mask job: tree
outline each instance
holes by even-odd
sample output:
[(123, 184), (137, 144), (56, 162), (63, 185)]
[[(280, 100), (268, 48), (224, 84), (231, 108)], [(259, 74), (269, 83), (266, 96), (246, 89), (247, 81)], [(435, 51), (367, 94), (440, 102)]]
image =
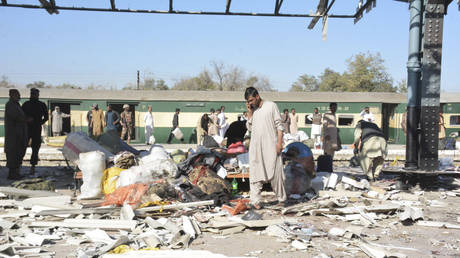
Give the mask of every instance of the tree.
[(214, 90), (215, 86), (214, 82), (211, 77), (210, 73), (205, 69), (198, 75), (199, 76), (188, 78), (183, 78), (176, 82), (172, 89), (175, 90), (202, 90), (200, 91)]
[(155, 90), (169, 90), (169, 88), (166, 84), (164, 80), (160, 79), (161, 80), (157, 80), (156, 83)]
[(293, 83), (289, 91), (306, 91), (308, 92), (315, 91), (319, 90), (319, 83), (318, 79), (314, 76), (311, 76), (307, 74), (300, 75), (296, 82)]
[(49, 88), (53, 87), (51, 85), (47, 85), (45, 82), (41, 81), (35, 81), (35, 82), (27, 84), (26, 87), (27, 88)]
[(343, 76), (342, 80), (345, 84), (344, 90), (355, 92), (359, 91), (366, 92), (396, 92), (396, 88), (393, 85), (393, 81), (390, 75), (388, 74), (384, 65), (384, 61), (379, 53), (375, 54), (367, 53), (358, 53), (347, 60), (347, 69)]
[(9, 81), (8, 77), (3, 75), (1, 78), (0, 83), (0, 88), (11, 88), (16, 87)]
[[(258, 77), (253, 75), (247, 79), (246, 87), (254, 87), (261, 91), (276, 91), (273, 87), (269, 79), (263, 76)], [(244, 90), (246, 88), (244, 88), (240, 90)]]
[(65, 83), (58, 85), (54, 88), (61, 89), (82, 89), (81, 87), (73, 84), (68, 83)]
[(398, 93), (407, 93), (407, 84), (406, 79), (404, 79), (400, 80), (397, 84), (396, 88), (397, 88)]
[(336, 72), (329, 68), (326, 68), (323, 72), (319, 77), (320, 82), (318, 88), (319, 86), (319, 91), (329, 91), (336, 92), (345, 91), (343, 81), (342, 75), (340, 73)]
[(222, 62), (212, 61), (211, 64), (213, 68), (216, 79), (217, 90), (223, 91), (224, 89), (225, 70), (225, 66)]

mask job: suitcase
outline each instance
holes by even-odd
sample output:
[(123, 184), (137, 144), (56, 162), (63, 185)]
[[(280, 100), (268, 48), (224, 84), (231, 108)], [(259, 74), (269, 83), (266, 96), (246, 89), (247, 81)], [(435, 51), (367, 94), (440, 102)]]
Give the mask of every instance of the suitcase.
[(333, 172), (333, 161), (332, 156), (328, 155), (320, 155), (317, 160), (317, 172)]

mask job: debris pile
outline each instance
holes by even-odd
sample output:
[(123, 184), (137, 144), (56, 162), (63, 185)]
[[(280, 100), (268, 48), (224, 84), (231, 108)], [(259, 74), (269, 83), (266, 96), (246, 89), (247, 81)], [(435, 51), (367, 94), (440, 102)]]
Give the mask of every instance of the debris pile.
[[(281, 253), (292, 252), (297, 256), (327, 257), (336, 256), (407, 257), (438, 255), (452, 256), (460, 252), (458, 232), (460, 221), (458, 209), (460, 192), (460, 179), (444, 177), (445, 187), (441, 189), (422, 189), (414, 188), (410, 191), (396, 190), (394, 179), (371, 182), (349, 173), (331, 173), (319, 172), (311, 183), (313, 190), (302, 194), (293, 194), (286, 205), (274, 204), (272, 194), (264, 192), (264, 208), (258, 211), (251, 209), (247, 194), (232, 195), (232, 185), (224, 178), (236, 170), (248, 172), (248, 156), (239, 152), (230, 155), (223, 150), (200, 148), (196, 150), (167, 152), (161, 145), (153, 145), (149, 151), (135, 153), (125, 150), (115, 153), (109, 152), (110, 158), (99, 147), (79, 154), (79, 159), (74, 161), (82, 171), (83, 183), (80, 194), (76, 199), (60, 190), (31, 190), (12, 187), (0, 187), (0, 256), (56, 256), (59, 251), (57, 247), (76, 257), (146, 257), (150, 256), (225, 257), (214, 253), (220, 253), (220, 246), (206, 245), (211, 241), (234, 239), (247, 234), (252, 241), (258, 241), (259, 237), (276, 247), (271, 250), (249, 243), (245, 246), (248, 256), (275, 256)], [(432, 231), (433, 236), (426, 238), (431, 244), (419, 244), (415, 248), (413, 242), (428, 231)], [(200, 243), (210, 251), (190, 250), (203, 248)]]

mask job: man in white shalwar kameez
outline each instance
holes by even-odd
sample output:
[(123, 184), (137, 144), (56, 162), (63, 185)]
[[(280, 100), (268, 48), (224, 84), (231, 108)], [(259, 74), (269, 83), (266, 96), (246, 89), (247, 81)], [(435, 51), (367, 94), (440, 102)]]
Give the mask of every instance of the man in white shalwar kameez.
[(284, 186), (284, 177), (282, 160), (281, 156), (283, 133), (284, 129), (282, 125), (280, 113), (276, 104), (270, 101), (262, 100), (257, 91), (254, 87), (248, 87), (245, 92), (245, 98), (247, 102), (248, 114), (247, 128), (251, 133), (251, 140), (249, 150), (250, 180), (250, 196), (251, 202), (256, 209), (261, 208), (261, 194), (263, 183), (270, 182), (273, 190), (279, 202), (284, 202), (287, 198), (286, 192)]
[(314, 113), (307, 116), (307, 117), (311, 122), (312, 120), (311, 137), (311, 138), (315, 140), (315, 148), (318, 148), (321, 144), (321, 134), (322, 120), (322, 116), (319, 112), (318, 108), (314, 108)]
[(226, 120), (228, 120), (227, 119), (224, 112), (226, 107), (222, 106), (221, 105), (220, 112), (218, 115), (219, 129), (219, 134), (223, 139), (224, 137), (226, 132), (229, 126)]

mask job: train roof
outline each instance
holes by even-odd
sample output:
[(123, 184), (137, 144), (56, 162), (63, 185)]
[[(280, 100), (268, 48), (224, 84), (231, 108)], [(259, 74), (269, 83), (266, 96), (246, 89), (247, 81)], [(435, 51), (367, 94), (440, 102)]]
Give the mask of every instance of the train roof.
[[(128, 90), (89, 90), (67, 89), (49, 89), (45, 88), (40, 90), (40, 97), (46, 99), (86, 100), (106, 100), (149, 101), (161, 100), (167, 101), (244, 101), (244, 92), (226, 91), (176, 91), (172, 90), (160, 91)], [(406, 103), (407, 99), (406, 94), (381, 92), (285, 92), (261, 92), (260, 95), (266, 99), (278, 102), (365, 102), (388, 103)], [(460, 102), (460, 93), (441, 93), (441, 103)], [(0, 98), (8, 98), (8, 89), (4, 88), (0, 90)], [(29, 89), (19, 89), (23, 99), (29, 97)]]

